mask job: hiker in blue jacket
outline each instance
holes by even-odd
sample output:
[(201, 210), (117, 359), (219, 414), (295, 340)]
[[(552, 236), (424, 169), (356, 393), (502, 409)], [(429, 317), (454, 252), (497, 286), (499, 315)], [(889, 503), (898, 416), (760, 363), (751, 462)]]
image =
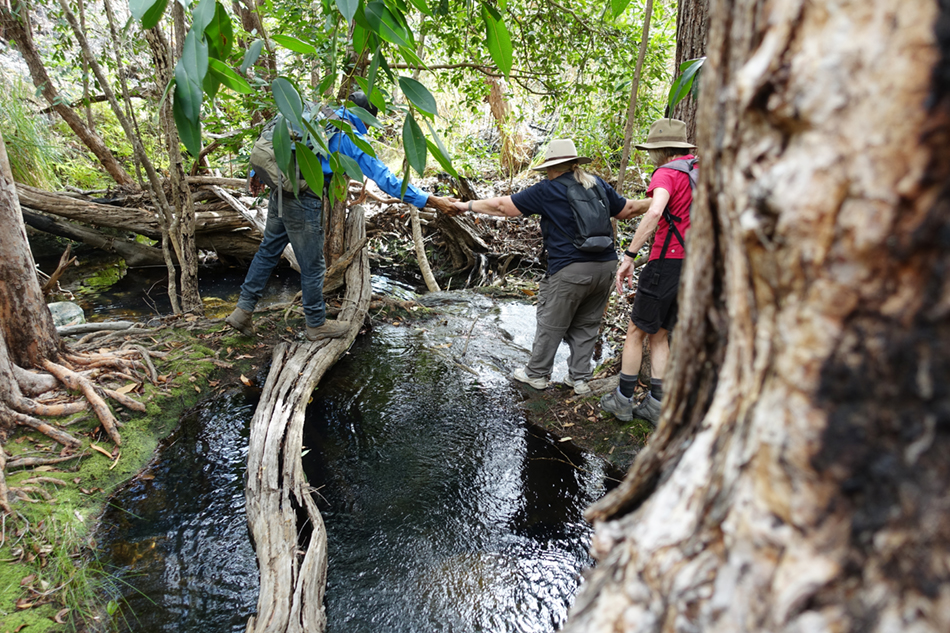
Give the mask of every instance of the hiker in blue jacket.
[[(268, 201), (269, 212), (262, 242), (249, 267), (236, 308), (226, 319), (227, 324), (248, 336), (255, 334), (251, 314), (262, 295), (270, 275), (279, 262), (286, 244), (291, 243), (300, 267), (302, 300), (306, 324), (304, 334), (309, 341), (343, 337), (349, 329), (349, 323), (327, 319), (323, 290), (323, 284), (326, 267), (324, 256), (324, 232), (321, 194), (307, 190), (301, 191), (297, 197), (284, 191), (280, 200), (278, 190), (272, 189)], [(384, 163), (362, 151), (345, 133), (337, 133), (330, 137), (329, 148), (352, 158), (358, 163), (364, 175), (374, 181), (385, 193), (420, 208), (428, 206), (444, 212), (452, 210), (451, 199), (427, 194), (410, 183), (403, 197), (401, 193), (402, 180), (395, 176)], [(336, 116), (350, 124), (354, 134), (365, 140), (366, 126), (355, 114), (344, 106), (336, 110)], [(360, 91), (349, 96), (352, 102), (375, 115), (377, 110)], [(328, 183), (332, 172), (328, 160), (322, 157), (323, 169)], [(252, 183), (252, 190), (263, 185)]]
[(610, 236), (601, 250), (582, 250), (576, 241), (579, 231), (577, 219), (569, 198), (570, 178), (584, 189), (593, 192), (604, 204), (599, 208), (611, 217), (623, 219), (644, 213), (650, 204), (648, 200), (626, 200), (601, 179), (583, 170), (581, 165), (591, 162), (589, 158), (578, 156), (573, 139), (557, 139), (548, 144), (544, 161), (534, 170), (546, 172), (547, 178), (527, 189), (513, 195), (452, 204), (456, 212), (470, 211), (494, 216), (511, 217), (536, 214), (540, 216), (543, 243), (548, 255), (547, 273), (539, 286), (536, 333), (528, 365), (513, 371), (512, 378), (537, 389), (547, 389), (557, 349), (562, 340), (567, 342), (571, 352), (568, 362), (568, 375), (565, 382), (578, 395), (590, 394), (591, 362), (601, 322), (613, 284), (617, 258), (608, 217), (606, 231)]

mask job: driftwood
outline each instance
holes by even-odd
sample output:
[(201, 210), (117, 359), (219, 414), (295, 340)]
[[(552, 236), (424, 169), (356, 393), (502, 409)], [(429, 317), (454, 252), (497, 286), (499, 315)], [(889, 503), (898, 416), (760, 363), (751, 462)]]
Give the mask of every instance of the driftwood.
[[(262, 235), (264, 234), (266, 219), (262, 214), (253, 212), (245, 205), (221, 187), (217, 185), (213, 185), (209, 188), (213, 193), (228, 205), (242, 217)], [(293, 250), (292, 245), (288, 243), (284, 250), (282, 255), (289, 263), (294, 270), (300, 273), (300, 267)]]
[(131, 328), (136, 323), (129, 321), (114, 321), (112, 322), (84, 323), (75, 325), (63, 326), (57, 328), (57, 333), (61, 336), (67, 336), (102, 331), (119, 331)]
[(24, 222), (29, 226), (40, 231), (81, 242), (90, 246), (109, 252), (113, 252), (121, 255), (129, 266), (139, 266), (160, 265), (164, 263), (161, 251), (156, 248), (118, 237), (107, 235), (95, 229), (52, 218), (42, 214), (21, 207)]
[[(327, 627), (323, 603), (326, 578), (327, 553), (325, 528), (302, 469), (301, 452), (305, 408), (315, 387), (324, 374), (347, 350), (355, 338), (366, 315), (371, 295), (369, 260), (365, 249), (346, 271), (346, 297), (340, 319), (350, 322), (350, 330), (345, 338), (315, 343), (283, 343), (275, 349), (273, 363), (251, 425), (249, 444), (246, 492), (248, 521), (259, 561), (260, 587), (256, 616), (249, 618), (247, 633), (319, 633)], [(365, 240), (364, 209), (360, 204), (350, 211), (346, 226), (347, 244), (352, 246)], [(301, 558), (299, 538), (309, 522), (309, 545)]]

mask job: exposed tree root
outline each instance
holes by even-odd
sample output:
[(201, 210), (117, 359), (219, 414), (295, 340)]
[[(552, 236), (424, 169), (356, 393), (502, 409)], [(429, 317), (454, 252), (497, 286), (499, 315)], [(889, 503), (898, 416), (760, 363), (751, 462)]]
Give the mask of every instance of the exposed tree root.
[(79, 446), (81, 442), (70, 434), (46, 422), (20, 412), (4, 407), (0, 407), (0, 411), (14, 419), (18, 424), (32, 428), (40, 432), (63, 445), (69, 447)]
[(3, 511), (4, 515), (12, 514), (8, 499), (9, 493), (6, 483), (5, 474), (7, 463), (5, 452), (0, 444), (0, 507)]
[(42, 366), (69, 388), (81, 391), (102, 424), (105, 431), (116, 446), (121, 445), (121, 438), (118, 433), (116, 420), (103, 398), (99, 395), (97, 387), (86, 377), (61, 365), (45, 360)]
[(83, 453), (76, 453), (76, 454), (58, 457), (18, 457), (14, 458), (5, 456), (6, 462), (6, 470), (12, 470), (22, 468), (33, 468), (37, 467), (57, 464), (80, 457)]

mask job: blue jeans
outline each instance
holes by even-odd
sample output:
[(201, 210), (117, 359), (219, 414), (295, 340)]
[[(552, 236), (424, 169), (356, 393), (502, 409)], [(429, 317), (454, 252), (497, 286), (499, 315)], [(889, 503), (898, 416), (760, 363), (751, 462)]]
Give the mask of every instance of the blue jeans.
[(291, 244), (301, 269), (302, 302), (307, 326), (316, 327), (322, 326), (326, 319), (323, 285), (326, 268), (323, 251), (324, 245), (324, 234), (321, 199), (305, 193), (295, 199), (292, 193), (283, 192), (282, 212), (278, 213), (278, 195), (273, 189), (269, 196), (268, 215), (263, 240), (251, 263), (241, 290), (237, 307), (252, 313), (260, 298), (273, 270), (277, 265), (287, 244)]

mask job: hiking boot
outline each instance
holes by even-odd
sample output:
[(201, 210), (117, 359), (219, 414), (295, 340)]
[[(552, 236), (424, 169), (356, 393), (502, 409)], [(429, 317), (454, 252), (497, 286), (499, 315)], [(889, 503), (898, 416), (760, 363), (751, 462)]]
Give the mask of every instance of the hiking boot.
[(634, 408), (633, 399), (622, 395), (619, 388), (601, 397), (600, 403), (602, 409), (612, 414), (621, 421), (628, 422), (632, 420)]
[(252, 320), (251, 312), (236, 307), (232, 313), (224, 321), (230, 326), (246, 336), (254, 336), (255, 332)]
[(512, 379), (521, 382), (539, 390), (543, 390), (547, 388), (549, 383), (547, 379), (543, 377), (533, 378), (527, 376), (526, 372), (526, 368), (518, 368), (511, 375)]
[(305, 335), (309, 341), (317, 341), (325, 339), (341, 338), (347, 334), (349, 330), (349, 322), (343, 321), (336, 321), (326, 320), (321, 326), (315, 327), (306, 326)]
[(640, 404), (633, 408), (633, 416), (648, 421), (652, 426), (656, 427), (660, 417), (661, 409), (661, 402), (652, 396), (654, 395), (648, 393), (646, 397)]
[(592, 389), (586, 380), (575, 380), (569, 376), (564, 379), (564, 384), (573, 388), (575, 395), (582, 396), (592, 394)]

